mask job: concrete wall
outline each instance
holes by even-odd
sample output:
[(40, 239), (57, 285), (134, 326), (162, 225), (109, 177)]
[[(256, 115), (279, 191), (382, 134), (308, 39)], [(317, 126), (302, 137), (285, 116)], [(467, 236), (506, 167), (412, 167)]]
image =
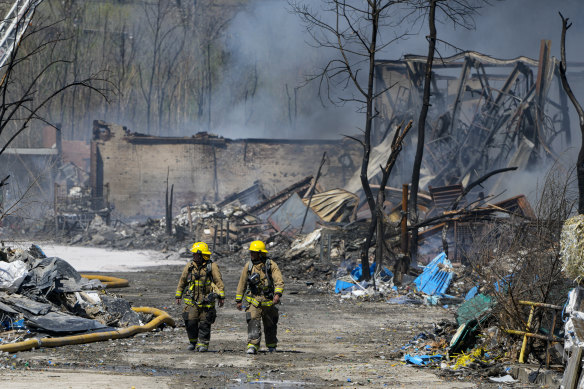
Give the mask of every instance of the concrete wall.
[[(109, 201), (114, 204), (116, 213), (125, 217), (158, 217), (164, 215), (164, 205), (167, 174), (170, 184), (174, 184), (174, 212), (186, 204), (195, 204), (204, 201), (214, 202), (251, 186), (255, 180), (260, 180), (269, 194), (273, 194), (308, 176), (316, 174), (323, 152), (327, 151), (328, 161), (323, 167), (319, 183), (326, 189), (341, 188), (360, 165), (362, 148), (358, 143), (352, 140), (325, 141), (225, 140), (219, 139), (215, 142), (192, 143), (192, 138), (183, 138), (173, 141), (157, 138), (146, 144), (138, 138), (124, 131), (122, 127), (109, 125), (111, 132), (108, 136), (94, 142), (103, 162), (103, 184), (109, 184)], [(343, 154), (345, 162), (346, 170), (340, 163)], [(215, 168), (217, 176), (215, 181)]]

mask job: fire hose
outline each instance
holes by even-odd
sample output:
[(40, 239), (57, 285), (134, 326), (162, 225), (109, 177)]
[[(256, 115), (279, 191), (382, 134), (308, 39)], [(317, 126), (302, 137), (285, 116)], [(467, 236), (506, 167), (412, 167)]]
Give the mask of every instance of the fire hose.
[(106, 288), (115, 288), (128, 287), (130, 283), (125, 279), (107, 276), (99, 275), (95, 275), (81, 274), (82, 277), (88, 279), (96, 279), (100, 281), (104, 284)]
[(165, 312), (156, 308), (146, 307), (133, 307), (132, 310), (141, 313), (150, 313), (155, 315), (155, 318), (145, 325), (136, 325), (125, 328), (119, 330), (89, 334), (68, 336), (55, 338), (30, 339), (25, 341), (3, 345), (0, 345), (0, 351), (7, 352), (12, 352), (25, 351), (37, 348), (46, 347), (57, 347), (67, 345), (80, 344), (124, 338), (132, 336), (138, 333), (148, 332), (154, 330), (163, 323), (174, 327), (176, 322)]
[[(155, 316), (150, 322), (144, 325), (136, 325), (117, 330), (111, 331), (80, 335), (76, 335), (54, 338), (48, 337), (40, 339), (34, 338), (19, 342), (2, 345), (0, 347), (0, 352), (16, 352), (29, 350), (44, 347), (57, 347), (67, 345), (82, 344), (129, 337), (139, 333), (153, 331), (161, 325), (166, 324), (175, 327), (175, 323), (171, 316), (159, 309), (148, 307), (132, 307), (132, 310), (139, 313), (149, 313)], [(127, 280), (113, 277), (93, 275), (81, 275), (85, 278), (92, 279), (98, 279), (106, 285), (106, 288), (126, 287), (130, 285)]]

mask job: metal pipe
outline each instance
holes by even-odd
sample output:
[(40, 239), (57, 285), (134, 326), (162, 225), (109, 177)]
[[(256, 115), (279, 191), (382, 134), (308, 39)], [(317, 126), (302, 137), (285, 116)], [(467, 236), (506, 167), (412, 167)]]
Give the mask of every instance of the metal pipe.
[(520, 302), (519, 300), (519, 304), (523, 305), (527, 305), (535, 307), (540, 307), (558, 310), (562, 311), (563, 307), (555, 305), (544, 303), (537, 302), (533, 302), (521, 300)]
[(549, 340), (553, 342), (561, 342), (564, 340), (562, 339), (557, 337), (553, 337), (551, 338), (548, 336), (543, 335), (534, 333), (530, 333), (525, 331), (506, 329), (504, 329), (504, 331), (510, 334), (525, 336), (533, 338), (537, 338), (543, 340)]
[(408, 204), (408, 188), (409, 190), (408, 184), (403, 184), (402, 189), (402, 209), (401, 232), (401, 249), (403, 254), (407, 256), (408, 243), (407, 222)]
[(522, 346), (519, 358), (519, 363), (525, 363), (525, 350), (526, 352), (528, 338), (527, 334), (530, 330), (531, 325), (532, 321), (534, 315), (535, 307), (536, 306), (532, 305), (530, 311), (526, 328), (527, 331), (524, 335)]

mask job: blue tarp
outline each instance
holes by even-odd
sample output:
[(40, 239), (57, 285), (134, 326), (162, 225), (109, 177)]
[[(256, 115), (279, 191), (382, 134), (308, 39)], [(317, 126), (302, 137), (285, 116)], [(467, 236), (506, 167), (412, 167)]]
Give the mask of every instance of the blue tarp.
[[(350, 272), (352, 279), (357, 283), (363, 288), (367, 288), (369, 284), (367, 281), (360, 282), (363, 277), (362, 274), (362, 265), (360, 264), (353, 268)], [(339, 280), (337, 280), (335, 286), (335, 293), (339, 293), (344, 290), (347, 290), (355, 286), (355, 283)], [(382, 281), (389, 281), (393, 277), (393, 273), (387, 268), (383, 267), (379, 274)], [(373, 277), (376, 267), (376, 263), (372, 263), (370, 267), (370, 276)]]
[[(353, 279), (357, 281), (361, 281), (362, 277), (363, 277), (362, 266), (363, 265), (359, 264), (351, 271), (351, 275)], [(380, 276), (382, 280), (389, 280), (389, 278), (393, 277), (393, 273), (387, 268), (383, 267), (380, 273)], [(370, 276), (373, 277), (375, 271), (376, 265), (375, 261), (374, 263), (370, 265)]]
[(453, 272), (442, 270), (441, 267), (451, 268), (452, 266), (450, 262), (446, 257), (446, 253), (442, 252), (427, 265), (422, 273), (413, 281), (419, 291), (429, 295), (434, 295), (443, 296), (447, 290), (453, 277)]
[(339, 293), (344, 290), (352, 288), (356, 284), (340, 280), (337, 280), (335, 286), (335, 293)]

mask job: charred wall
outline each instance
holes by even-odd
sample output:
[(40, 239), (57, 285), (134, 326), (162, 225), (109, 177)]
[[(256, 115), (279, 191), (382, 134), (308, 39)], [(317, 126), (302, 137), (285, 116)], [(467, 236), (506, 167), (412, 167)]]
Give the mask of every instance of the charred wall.
[[(176, 207), (206, 201), (215, 202), (230, 194), (246, 189), (259, 179), (267, 192), (273, 194), (309, 175), (315, 174), (323, 154), (326, 150), (328, 158), (319, 182), (324, 188), (330, 189), (343, 186), (360, 164), (361, 158), (361, 149), (357, 142), (350, 140), (284, 140), (262, 139), (229, 140), (200, 133), (190, 138), (164, 138), (144, 136), (132, 133), (120, 126), (101, 124), (94, 129), (93, 152), (98, 154), (102, 162), (92, 164), (92, 183), (107, 186), (109, 200), (114, 205), (116, 213), (124, 217), (147, 217), (163, 215), (167, 176), (170, 185), (174, 184), (174, 203)], [(97, 193), (101, 188), (93, 188)]]

